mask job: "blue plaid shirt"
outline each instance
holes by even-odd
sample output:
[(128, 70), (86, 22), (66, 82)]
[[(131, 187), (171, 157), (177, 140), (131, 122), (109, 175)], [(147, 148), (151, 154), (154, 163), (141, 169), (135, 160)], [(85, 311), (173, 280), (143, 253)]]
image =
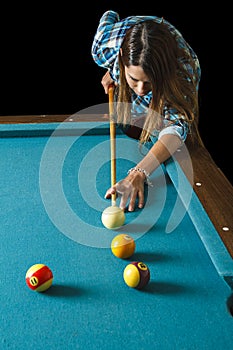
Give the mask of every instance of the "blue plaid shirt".
[[(186, 70), (199, 78), (196, 82), (197, 89), (198, 89), (201, 73), (199, 62), (197, 56), (193, 50), (185, 40), (179, 31), (167, 21), (161, 18), (154, 16), (131, 16), (121, 20), (118, 13), (110, 10), (104, 13), (100, 20), (94, 39), (91, 50), (92, 56), (96, 64), (108, 70), (112, 78), (115, 82), (119, 83), (119, 69), (118, 54), (127, 30), (133, 25), (148, 20), (153, 20), (158, 23), (162, 21), (167, 25), (170, 31), (177, 41), (179, 46), (185, 50), (189, 55), (190, 59), (195, 63), (195, 73), (188, 60), (183, 60), (182, 63)], [(155, 135), (159, 138), (164, 134), (176, 134), (184, 141), (186, 138), (189, 130), (188, 123), (180, 121), (180, 116), (176, 110), (165, 106), (163, 113), (164, 117), (164, 128), (159, 132), (155, 131)], [(144, 114), (147, 112), (152, 96), (151, 90), (146, 96), (139, 96), (134, 93), (132, 95), (132, 110), (134, 114)], [(171, 125), (171, 120), (174, 123)]]

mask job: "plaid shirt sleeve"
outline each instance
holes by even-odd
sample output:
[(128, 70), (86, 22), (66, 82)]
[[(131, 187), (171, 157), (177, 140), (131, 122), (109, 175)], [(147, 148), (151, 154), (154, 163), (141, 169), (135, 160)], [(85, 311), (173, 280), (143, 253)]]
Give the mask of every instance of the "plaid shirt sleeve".
[(121, 44), (125, 34), (125, 32), (121, 36), (119, 32), (120, 27), (119, 23), (120, 19), (119, 16), (116, 12), (108, 11), (104, 13), (99, 22), (99, 24), (92, 46), (92, 56), (95, 62), (100, 66), (108, 69), (112, 66), (114, 62), (117, 57)]

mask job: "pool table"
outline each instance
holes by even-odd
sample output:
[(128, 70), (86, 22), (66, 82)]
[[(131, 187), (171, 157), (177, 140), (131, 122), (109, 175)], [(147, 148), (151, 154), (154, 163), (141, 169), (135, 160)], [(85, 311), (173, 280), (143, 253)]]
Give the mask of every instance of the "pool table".
[[(109, 122), (106, 116), (64, 116), (24, 116), (0, 117), (0, 142), (1, 156), (0, 171), (1, 205), (0, 219), (1, 331), (0, 349), (51, 349), (150, 350), (233, 349), (232, 290), (233, 286), (232, 211), (232, 187), (224, 176), (208, 157), (204, 157), (208, 152), (203, 148), (197, 153), (181, 149), (150, 176), (154, 187), (146, 187), (146, 203), (143, 209), (125, 213), (126, 223), (117, 230), (109, 230), (101, 223), (101, 213), (111, 203), (103, 197), (110, 184)], [(139, 161), (148, 148), (139, 149), (137, 140), (116, 129), (116, 158), (117, 180), (125, 177), (128, 169)], [(46, 264), (53, 273), (53, 282), (50, 288), (43, 292), (32, 291), (26, 284), (25, 277), (28, 268), (37, 263)], [(142, 289), (131, 288), (123, 281), (123, 270), (132, 261), (143, 261), (150, 269), (150, 282)], [(136, 246), (133, 256), (127, 259), (120, 259), (113, 255), (110, 247), (112, 239), (119, 233), (127, 233), (134, 238)], [(211, 169), (211, 179), (207, 174)], [(218, 181), (213, 180), (216, 173)]]

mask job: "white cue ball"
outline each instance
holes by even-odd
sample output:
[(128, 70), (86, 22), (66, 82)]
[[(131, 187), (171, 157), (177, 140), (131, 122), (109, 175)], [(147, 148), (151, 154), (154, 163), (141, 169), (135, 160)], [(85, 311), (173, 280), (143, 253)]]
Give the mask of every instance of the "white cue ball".
[(103, 211), (101, 219), (104, 226), (109, 229), (117, 229), (121, 227), (124, 224), (125, 220), (125, 215), (124, 210), (116, 206), (111, 206), (109, 207), (108, 207)]

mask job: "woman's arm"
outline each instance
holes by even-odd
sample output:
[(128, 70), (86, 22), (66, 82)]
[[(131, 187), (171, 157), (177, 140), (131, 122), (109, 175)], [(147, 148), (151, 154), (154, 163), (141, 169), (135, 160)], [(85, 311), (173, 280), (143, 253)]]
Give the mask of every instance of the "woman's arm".
[(109, 88), (110, 85), (114, 83), (115, 84), (116, 84), (113, 79), (112, 79), (110, 74), (108, 70), (102, 78), (101, 83), (103, 87), (106, 94), (108, 94)]
[(131, 171), (125, 178), (117, 183), (106, 192), (105, 198), (111, 198), (111, 194), (116, 193), (121, 196), (120, 208), (125, 209), (128, 202), (128, 211), (134, 211), (136, 199), (138, 198), (138, 207), (143, 209), (144, 203), (144, 183), (146, 179), (146, 174), (150, 174), (153, 172), (177, 150), (181, 146), (182, 142), (179, 136), (171, 134), (165, 134), (156, 142), (145, 157), (135, 166), (135, 170)]

